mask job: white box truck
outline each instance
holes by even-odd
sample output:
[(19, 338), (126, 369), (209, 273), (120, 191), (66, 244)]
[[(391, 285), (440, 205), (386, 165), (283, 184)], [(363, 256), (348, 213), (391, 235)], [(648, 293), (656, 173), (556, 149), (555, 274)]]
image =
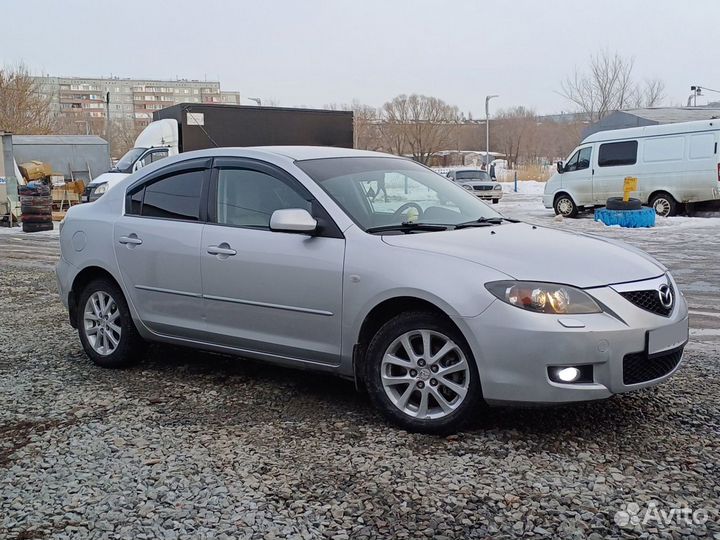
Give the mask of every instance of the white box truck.
[(638, 190), (632, 196), (653, 207), (658, 215), (665, 217), (675, 215), (685, 204), (720, 199), (720, 164), (718, 156), (718, 144), (720, 137), (720, 119), (716, 119), (597, 132), (587, 137), (570, 153), (567, 161), (557, 163), (557, 171), (546, 183), (543, 199), (544, 206), (566, 217), (574, 217), (582, 210), (605, 205), (608, 198), (623, 196), (624, 178), (638, 177)]

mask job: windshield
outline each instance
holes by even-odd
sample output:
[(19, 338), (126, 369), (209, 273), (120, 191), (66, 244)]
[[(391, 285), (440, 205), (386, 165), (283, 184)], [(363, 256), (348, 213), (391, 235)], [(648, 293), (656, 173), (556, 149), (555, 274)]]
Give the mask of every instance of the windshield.
[(119, 172), (128, 173), (132, 172), (132, 167), (134, 163), (147, 149), (145, 148), (132, 148), (117, 162), (113, 170)]
[(469, 171), (456, 171), (455, 176), (456, 180), (485, 180), (490, 181), (491, 179), (488, 173), (484, 171), (478, 170), (473, 170)]
[(398, 158), (351, 157), (299, 161), (295, 164), (320, 185), (348, 215), (358, 225), (365, 230), (373, 228), (412, 223), (455, 225), (484, 218), (502, 217), (465, 189), (434, 172), (412, 161)]

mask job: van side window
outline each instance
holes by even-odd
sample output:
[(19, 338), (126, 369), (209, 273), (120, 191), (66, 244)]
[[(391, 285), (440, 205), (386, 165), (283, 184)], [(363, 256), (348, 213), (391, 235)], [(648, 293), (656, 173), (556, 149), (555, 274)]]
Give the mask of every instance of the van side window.
[(598, 167), (630, 165), (636, 164), (637, 159), (638, 141), (622, 141), (624, 142), (606, 143), (600, 145), (598, 157)]
[(573, 155), (565, 166), (565, 172), (577, 171), (579, 170), (588, 169), (590, 166), (590, 162), (592, 147), (586, 147), (580, 149)]

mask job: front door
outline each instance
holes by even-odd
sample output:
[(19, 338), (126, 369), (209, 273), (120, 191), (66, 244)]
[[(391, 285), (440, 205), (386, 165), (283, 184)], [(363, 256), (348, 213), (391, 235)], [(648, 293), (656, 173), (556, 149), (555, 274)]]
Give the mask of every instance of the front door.
[(592, 156), (592, 146), (587, 146), (578, 149), (565, 164), (562, 176), (562, 188), (572, 196), (578, 206), (590, 205), (594, 203), (592, 178), (593, 174), (593, 170), (591, 166)]
[(203, 293), (210, 339), (220, 344), (279, 357), (329, 364), (339, 363), (341, 338), (342, 277), (345, 243), (340, 232), (314, 235), (270, 231), (269, 224), (273, 210), (301, 207), (317, 215), (317, 203), (302, 185), (287, 173), (273, 166), (252, 160), (224, 158), (215, 160), (209, 210), (211, 222), (204, 226), (202, 237), (202, 259)]
[(160, 334), (202, 338), (204, 329), (200, 265), (200, 250), (202, 231), (202, 200), (209, 178), (209, 159), (183, 162), (154, 174), (141, 184), (132, 187), (129, 191), (124, 215), (115, 223), (113, 241), (122, 280), (129, 299), (137, 310), (140, 318), (147, 327)]

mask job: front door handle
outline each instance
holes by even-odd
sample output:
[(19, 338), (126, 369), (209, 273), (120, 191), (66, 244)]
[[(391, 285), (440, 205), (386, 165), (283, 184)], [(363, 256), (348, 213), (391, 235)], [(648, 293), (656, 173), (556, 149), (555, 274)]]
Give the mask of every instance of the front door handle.
[(143, 243), (141, 239), (134, 233), (133, 233), (128, 236), (121, 236), (118, 241), (122, 244), (139, 245)]
[(229, 244), (223, 242), (216, 246), (208, 246), (207, 253), (214, 255), (225, 256), (233, 256), (237, 254), (237, 251), (231, 248)]

